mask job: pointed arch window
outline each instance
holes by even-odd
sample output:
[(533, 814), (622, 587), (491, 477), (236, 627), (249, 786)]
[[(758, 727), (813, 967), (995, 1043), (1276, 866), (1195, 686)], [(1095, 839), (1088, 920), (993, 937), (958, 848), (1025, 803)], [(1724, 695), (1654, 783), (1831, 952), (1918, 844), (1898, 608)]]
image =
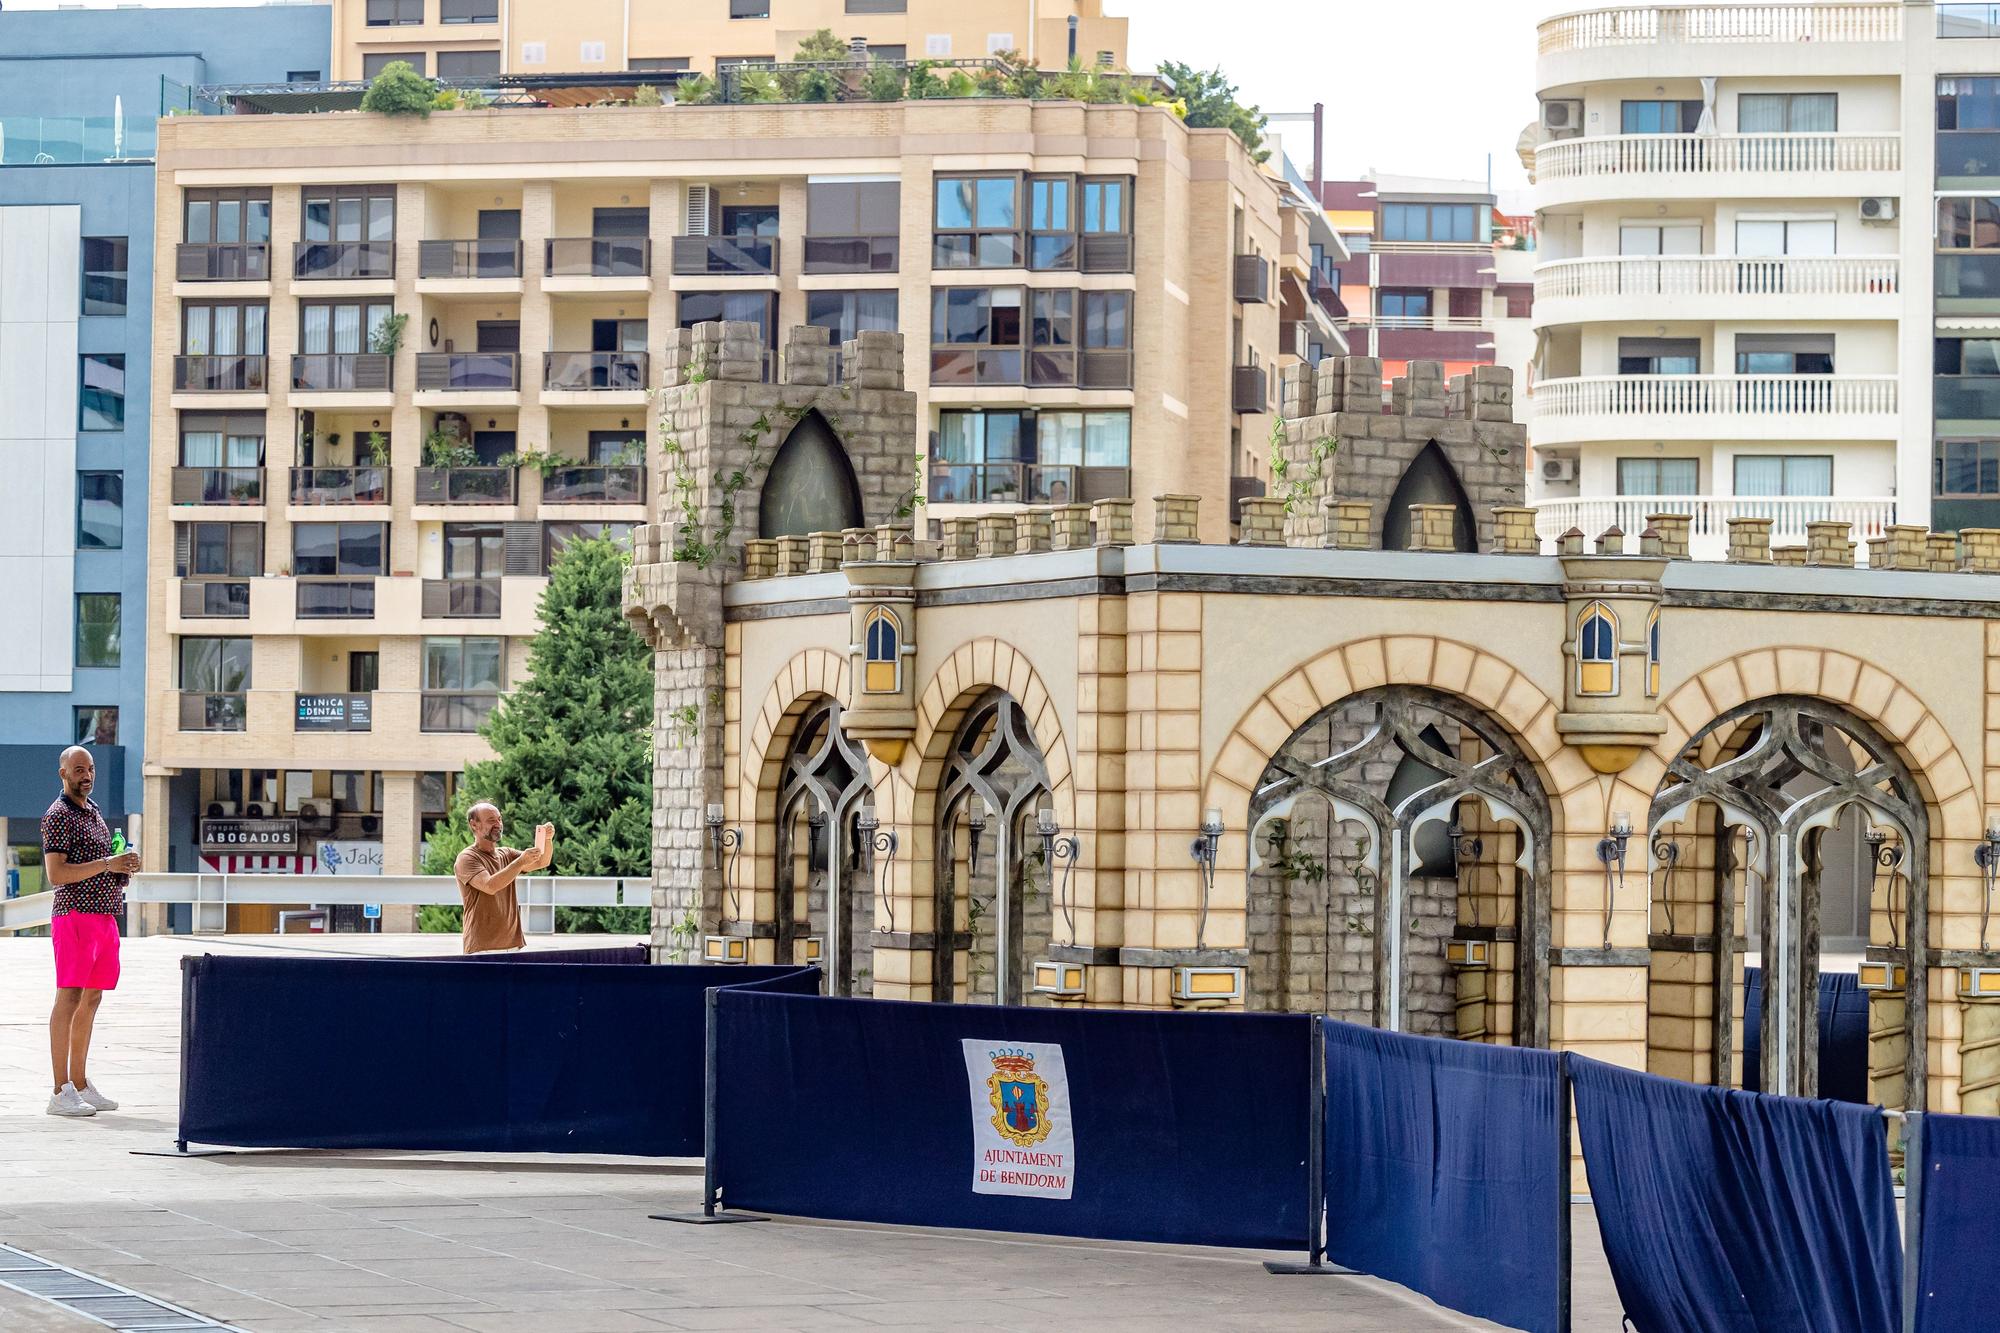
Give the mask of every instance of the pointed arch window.
[(1660, 691), (1661, 647), (1660, 612), (1656, 606), (1649, 614), (1646, 635), (1647, 650), (1646, 665), (1647, 669), (1646, 690), (1647, 697), (1658, 697)]
[(900, 688), (901, 635), (899, 621), (892, 611), (882, 607), (877, 607), (871, 610), (865, 622), (864, 635), (864, 693), (896, 693)]
[(1601, 602), (1593, 602), (1586, 606), (1579, 620), (1575, 648), (1578, 693), (1582, 695), (1612, 695), (1618, 692), (1617, 619), (1608, 606)]

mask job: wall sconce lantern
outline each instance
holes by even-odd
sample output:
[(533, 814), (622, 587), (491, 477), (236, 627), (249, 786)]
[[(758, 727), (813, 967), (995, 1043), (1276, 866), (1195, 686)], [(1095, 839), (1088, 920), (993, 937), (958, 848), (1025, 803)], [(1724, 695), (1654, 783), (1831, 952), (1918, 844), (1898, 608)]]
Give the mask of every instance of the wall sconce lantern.
[(1610, 832), (1596, 845), (1596, 856), (1605, 869), (1605, 903), (1603, 919), (1603, 948), (1610, 948), (1610, 937), (1617, 890), (1622, 887), (1627, 849), (1632, 830), (1629, 812), (1614, 812)]
[(969, 881), (977, 876), (980, 846), (987, 821), (988, 812), (982, 799), (970, 799), (967, 804), (966, 818), (968, 831), (967, 872)]
[(895, 829), (881, 829), (878, 815), (871, 804), (861, 809), (856, 816), (856, 826), (860, 836), (859, 842), (866, 858), (864, 870), (874, 881), (879, 863), (880, 875), (876, 887), (877, 901), (886, 905), (888, 913), (888, 928), (891, 933), (895, 932), (894, 897), (889, 890), (893, 876), (893, 863), (899, 847), (899, 838)]
[[(1051, 893), (1061, 906), (1068, 933), (1068, 943), (1075, 944), (1076, 936), (1071, 889), (1074, 869), (1080, 848), (1078, 840), (1074, 835), (1062, 835), (1052, 807), (1040, 807), (1037, 811), (1036, 829), (1042, 843), (1044, 858), (1049, 868)], [(1056, 867), (1059, 862), (1064, 866), (1061, 893), (1056, 893)]]
[[(735, 872), (742, 841), (741, 828), (724, 828), (724, 806), (720, 803), (708, 803), (704, 812), (711, 848), (711, 868), (724, 870), (725, 885), (730, 901), (731, 920), (740, 920), (740, 898), (735, 883)], [(703, 951), (704, 961), (716, 963), (747, 963), (747, 938), (716, 935), (705, 937)]]
[(1209, 809), (1204, 811), (1199, 835), (1192, 841), (1190, 849), (1191, 857), (1196, 863), (1201, 883), (1201, 895), (1198, 914), (1196, 948), (1204, 948), (1206, 919), (1214, 883), (1220, 838), (1224, 828), (1220, 809)]
[[(1900, 947), (1901, 943), (1898, 900), (1895, 888), (1906, 850), (1899, 840), (1894, 840), (1891, 830), (1872, 826), (1865, 833), (1871, 864), (1871, 902), (1874, 896), (1874, 883), (1886, 877), (1885, 911), (1887, 915), (1892, 947)], [(1989, 844), (1981, 843), (1975, 850), (1975, 859)], [(1990, 893), (1992, 875), (1990, 870), (1987, 874)]]
[(1974, 859), (1982, 873), (1984, 884), (1981, 908), (1979, 949), (1984, 952), (1988, 947), (1987, 936), (1996, 877), (2000, 877), (2000, 811), (1990, 811), (1987, 816), (1985, 829), (1982, 840), (1974, 849)]

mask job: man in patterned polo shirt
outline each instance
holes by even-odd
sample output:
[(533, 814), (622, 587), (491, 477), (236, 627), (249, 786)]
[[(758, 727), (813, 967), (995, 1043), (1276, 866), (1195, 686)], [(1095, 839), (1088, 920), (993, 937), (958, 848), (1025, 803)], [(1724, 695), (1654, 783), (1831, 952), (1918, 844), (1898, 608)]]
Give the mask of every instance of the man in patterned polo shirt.
[(51, 1116), (84, 1117), (116, 1109), (118, 1104), (98, 1091), (88, 1077), (86, 1062), (96, 1013), (104, 991), (115, 988), (120, 974), (118, 918), (124, 908), (124, 888), (141, 863), (137, 852), (114, 853), (113, 836), (90, 793), (94, 785), (94, 762), (88, 750), (76, 745), (63, 751), (58, 766), (63, 792), (44, 814), (41, 825), (44, 872), (54, 889), (51, 934), (54, 947), (57, 995), (50, 1021), (50, 1043), (55, 1090), (46, 1110)]

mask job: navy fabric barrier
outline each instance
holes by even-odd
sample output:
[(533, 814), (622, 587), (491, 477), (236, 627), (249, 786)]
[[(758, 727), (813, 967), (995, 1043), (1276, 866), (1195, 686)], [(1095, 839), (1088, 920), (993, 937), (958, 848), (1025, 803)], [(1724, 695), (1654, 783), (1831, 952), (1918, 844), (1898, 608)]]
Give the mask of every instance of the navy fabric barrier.
[(1327, 1255), (1333, 1262), (1410, 1287), (1449, 1308), (1536, 1333), (1562, 1330), (1567, 1276), (1563, 1240), (1570, 1190), (1565, 1091), (1560, 1056), (1553, 1052), (1402, 1035), (1326, 1020), (1325, 1193), (1328, 1217)]
[(1877, 1111), (1834, 1101), (1778, 1097), (1693, 1085), (1569, 1056), (1577, 1119), (1603, 1247), (1627, 1318), (1639, 1333), (1897, 1333), (1902, 1257), (1882, 1118)]
[(1995, 1327), (1993, 1278), (1995, 1255), (1992, 1221), (1993, 1200), (2000, 1195), (2000, 1119), (1933, 1113), (1921, 1117), (1921, 1200), (1917, 1265), (1916, 1333), (1988, 1333)]
[(702, 1154), (706, 988), (797, 974), (799, 986), (818, 990), (817, 970), (733, 966), (439, 966), (432, 960), (271, 958), (209, 955), (184, 959), (180, 1141), (213, 1145), (690, 1156)]
[(555, 950), (436, 955), (428, 957), (423, 961), (452, 961), (497, 964), (513, 963), (579, 965), (643, 965), (650, 961), (648, 945), (635, 945)]
[[(1819, 1097), (1870, 1105), (1867, 1084), (1868, 1036), (1868, 1002), (1855, 974), (1820, 973), (1818, 991), (1818, 1039)], [(1748, 1092), (1761, 1090), (1761, 1012), (1763, 1004), (1763, 974), (1760, 968), (1745, 968), (1745, 991), (1743, 1085)]]
[[(1150, 1241), (1274, 1248), (1307, 1246), (1313, 1020), (1308, 1016), (1085, 1011), (781, 996), (726, 989), (717, 993), (717, 1138), (711, 1155), (724, 1207), (824, 1218)], [(1017, 1155), (986, 1156), (976, 1145), (1004, 1123), (1022, 1136)], [(1067, 1180), (1070, 1198), (1028, 1197), (979, 1190), (1048, 1187)], [(996, 1063), (991, 1085), (979, 1083), (982, 1061), (1013, 1059), (1025, 1051), (1036, 1068)], [(975, 1180), (984, 1170), (1006, 1178), (995, 1185)]]

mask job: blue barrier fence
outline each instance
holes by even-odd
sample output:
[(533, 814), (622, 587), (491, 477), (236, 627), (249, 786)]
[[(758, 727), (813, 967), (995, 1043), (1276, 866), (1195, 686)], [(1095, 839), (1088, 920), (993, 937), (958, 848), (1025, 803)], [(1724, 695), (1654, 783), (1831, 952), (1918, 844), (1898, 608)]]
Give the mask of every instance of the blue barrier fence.
[(526, 950), (519, 952), (486, 952), (471, 954), (463, 953), (433, 956), (424, 961), (447, 961), (492, 964), (593, 965), (611, 964), (642, 965), (650, 962), (650, 951), (646, 944), (554, 950)]
[(1906, 1228), (1913, 1252), (1909, 1262), (1914, 1280), (1905, 1287), (1912, 1333), (1988, 1333), (1996, 1324), (1993, 1282), (1993, 1200), (2000, 1195), (2000, 1119), (1934, 1113), (1915, 1118), (1906, 1204)]
[(1568, 1327), (1570, 1168), (1568, 1096), (1562, 1057), (1552, 1052), (1407, 1036), (1325, 1020), (1325, 1185), (1328, 1257), (1334, 1262), (1411, 1288), (1450, 1308), (1536, 1333), (1558, 1333)]
[[(1869, 1105), (1867, 1082), (1868, 1038), (1867, 992), (1860, 990), (1856, 974), (1821, 973), (1818, 985), (1818, 1065), (1820, 1097)], [(1760, 968), (1746, 968), (1742, 1083), (1745, 1091), (1761, 1091), (1761, 1019), (1765, 982)]]
[[(178, 1142), (229, 1146), (584, 1153), (689, 1157), (703, 1152), (704, 991), (711, 986), (782, 978), (817, 991), (818, 972), (790, 968), (535, 964), (531, 955), (513, 956), (509, 965), (442, 966), (435, 960), (270, 958), (207, 955), (183, 960), (182, 1083)], [(616, 1071), (617, 1094), (604, 1096), (605, 1071)], [(643, 1033), (646, 1058), (633, 1059), (633, 1040)]]

